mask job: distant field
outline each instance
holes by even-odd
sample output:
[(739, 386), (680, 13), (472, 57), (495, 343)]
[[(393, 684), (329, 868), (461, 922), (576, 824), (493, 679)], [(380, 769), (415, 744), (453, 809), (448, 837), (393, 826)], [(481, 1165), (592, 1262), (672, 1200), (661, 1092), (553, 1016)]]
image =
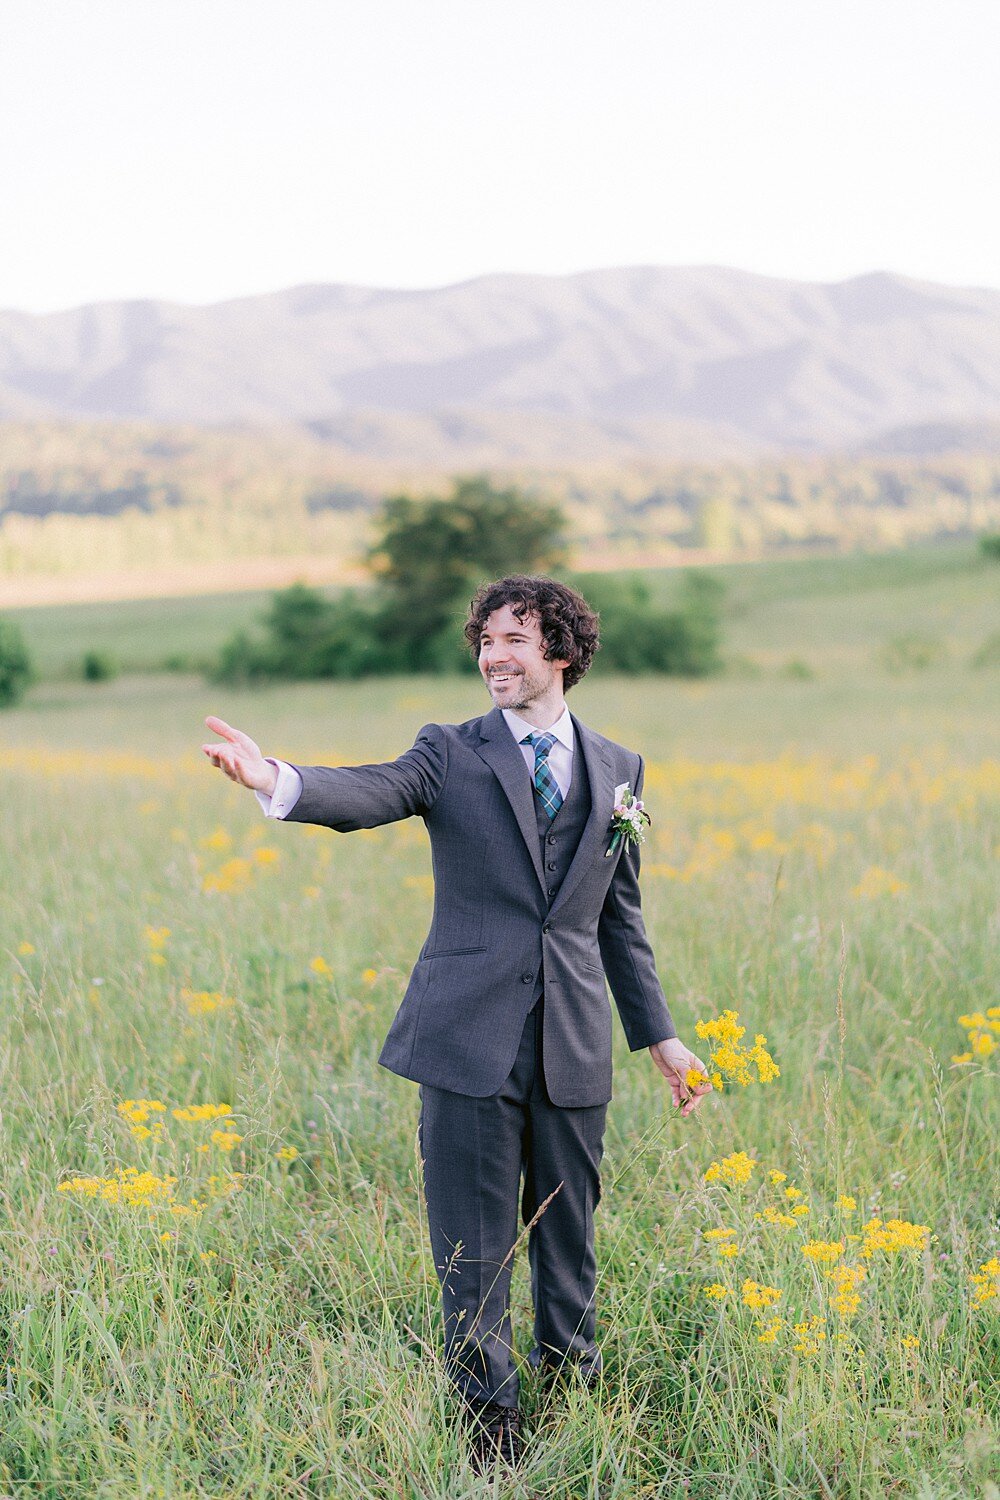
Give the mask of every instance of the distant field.
[[(942, 643), (953, 667), (960, 667), (998, 625), (1000, 614), (1000, 567), (983, 559), (972, 542), (962, 542), (887, 553), (768, 560), (709, 568), (726, 587), (726, 651), (772, 670), (796, 658), (819, 673), (870, 667), (878, 647), (903, 634), (929, 635)], [(129, 671), (159, 670), (172, 658), (192, 663), (212, 658), (235, 629), (253, 627), (271, 596), (267, 591), (12, 610), (5, 612), (20, 623), (43, 677), (64, 678), (78, 675), (84, 651), (99, 650), (111, 654)], [(681, 576), (679, 568), (645, 570), (638, 575), (658, 599), (669, 602)]]
[[(214, 690), (193, 675), (141, 672), (92, 687), (56, 676), (92, 646), (147, 668), (170, 652), (206, 654), (264, 603), (265, 595), (25, 612), (18, 617), (50, 676), (0, 722), (5, 815), (0, 824), (0, 1054), (3, 1064), (0, 1314), (5, 1332), (0, 1492), (47, 1497), (313, 1497), (317, 1500), (772, 1500), (989, 1500), (1000, 1483), (997, 915), (1000, 671), (972, 670), (967, 657), (997, 625), (1000, 571), (960, 549), (727, 568), (727, 648), (744, 667), (707, 682), (591, 676), (569, 698), (585, 721), (644, 753), (653, 824), (643, 858), (643, 905), (661, 976), (683, 1037), (727, 1007), (768, 1040), (782, 1077), (712, 1097), (689, 1123), (674, 1118), (647, 1054), (628, 1055), (616, 1022), (616, 1070), (597, 1223), (598, 1321), (608, 1384), (546, 1402), (525, 1371), (528, 1456), (519, 1480), (490, 1487), (472, 1477), (449, 1415), (435, 1277), (421, 1211), (416, 1088), (377, 1068), (376, 1054), (425, 931), (433, 897), (429, 855), (420, 820), (352, 836), (272, 823), (200, 756), (204, 714), (214, 710), (255, 734), (267, 753), (334, 762), (392, 757), (427, 720), (465, 720), (489, 702), (476, 676)], [(878, 658), (887, 641), (916, 632), (942, 648), (926, 669), (892, 672)], [(531, 1344), (524, 1245), (515, 1256), (516, 1355)], [(741, 1151), (752, 1161), (746, 1183), (720, 1181), (710, 1167)], [(649, 578), (667, 598), (676, 575)]]

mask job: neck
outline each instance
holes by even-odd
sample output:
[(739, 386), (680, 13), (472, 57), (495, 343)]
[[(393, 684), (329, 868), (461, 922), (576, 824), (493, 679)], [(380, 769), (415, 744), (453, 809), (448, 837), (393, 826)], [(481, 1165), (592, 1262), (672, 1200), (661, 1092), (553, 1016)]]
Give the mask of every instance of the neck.
[(560, 696), (555, 701), (546, 697), (520, 707), (511, 710), (536, 729), (543, 731), (550, 729), (561, 717), (566, 707), (564, 699)]

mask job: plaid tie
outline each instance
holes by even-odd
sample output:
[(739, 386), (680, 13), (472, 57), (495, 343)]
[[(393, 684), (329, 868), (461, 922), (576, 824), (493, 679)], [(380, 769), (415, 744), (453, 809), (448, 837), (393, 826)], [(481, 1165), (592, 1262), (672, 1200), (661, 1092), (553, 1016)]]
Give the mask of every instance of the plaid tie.
[(557, 737), (548, 732), (536, 734), (532, 733), (525, 737), (523, 743), (531, 744), (535, 750), (534, 783), (535, 790), (549, 819), (553, 819), (561, 806), (563, 798), (557, 783), (547, 764), (547, 757)]

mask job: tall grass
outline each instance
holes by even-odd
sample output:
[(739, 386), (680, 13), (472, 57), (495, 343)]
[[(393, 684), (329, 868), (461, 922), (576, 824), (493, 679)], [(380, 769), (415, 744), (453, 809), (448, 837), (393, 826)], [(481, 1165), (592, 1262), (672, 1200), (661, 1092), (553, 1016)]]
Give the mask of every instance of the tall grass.
[[(910, 680), (673, 684), (590, 682), (574, 693), (578, 713), (644, 751), (654, 825), (643, 855), (646, 917), (681, 1034), (697, 1049), (694, 1024), (729, 1007), (766, 1038), (782, 1070), (777, 1083), (713, 1095), (689, 1122), (676, 1118), (650, 1058), (618, 1048), (598, 1222), (599, 1328), (607, 1379), (596, 1393), (573, 1388), (547, 1402), (525, 1372), (527, 1459), (516, 1479), (478, 1480), (469, 1469), (441, 1364), (438, 1295), (421, 1205), (416, 1088), (376, 1067), (377, 1052), (425, 929), (431, 901), (427, 846), (419, 822), (350, 837), (264, 822), (253, 803), (195, 756), (207, 694), (185, 683), (117, 682), (90, 699), (52, 688), (3, 721), (2, 1155), (4, 1162), (0, 1278), (5, 1338), (0, 1490), (43, 1496), (313, 1496), (776, 1497), (989, 1496), (997, 1483), (999, 1297), (977, 1303), (974, 1275), (998, 1253), (997, 1050), (962, 1064), (966, 1016), (995, 1006), (998, 763), (990, 754), (991, 705), (942, 668)], [(476, 683), (419, 681), (373, 688), (305, 686), (214, 702), (270, 749), (337, 760), (395, 754), (425, 718), (461, 718), (481, 710)], [(133, 1206), (59, 1188), (76, 1177), (114, 1181), (131, 1165), (166, 1186)], [(927, 1225), (914, 1249), (864, 1251), (866, 1223)], [(835, 1311), (832, 1264), (866, 1267), (854, 1315)], [(513, 1289), (517, 1354), (530, 1347), (530, 1298), (521, 1247)], [(736, 1151), (757, 1162), (745, 1186), (705, 1181), (706, 1169)], [(745, 1305), (747, 1279), (781, 1293), (771, 1309)], [(216, 1120), (184, 1120), (171, 1111), (205, 1103), (229, 1107)], [(839, 1261), (811, 1261), (802, 1244), (844, 1242)], [(767, 1218), (805, 1203), (794, 1227)], [(759, 1341), (773, 1315), (785, 1318), (772, 1343)]]

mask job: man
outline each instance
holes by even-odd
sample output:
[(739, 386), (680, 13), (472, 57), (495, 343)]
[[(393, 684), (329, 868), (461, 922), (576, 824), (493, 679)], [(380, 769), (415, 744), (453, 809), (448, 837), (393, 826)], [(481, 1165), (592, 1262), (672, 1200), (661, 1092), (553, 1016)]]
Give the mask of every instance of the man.
[(529, 1359), (547, 1375), (571, 1368), (591, 1384), (602, 1370), (595, 1334), (593, 1224), (607, 1104), (611, 1096), (611, 1021), (605, 979), (610, 983), (631, 1050), (648, 1048), (683, 1116), (689, 1115), (707, 1089), (686, 1087), (686, 1072), (705, 1067), (677, 1038), (645, 933), (639, 900), (637, 847), (611, 827), (623, 791), (642, 792), (643, 759), (583, 726), (567, 710), (563, 695), (586, 673), (598, 644), (598, 619), (577, 592), (550, 579), (514, 576), (480, 587), (472, 601), (465, 631), (495, 708), (462, 725), (426, 725), (409, 751), (391, 763), (353, 767), (296, 767), (264, 758), (250, 737), (212, 717), (205, 722), (222, 739), (203, 750), (231, 779), (255, 790), (269, 816), (323, 824), (344, 832), (418, 815), (431, 837), (435, 883), (433, 923), (379, 1058), (383, 1066), (421, 1084), (420, 1140), (432, 1249), (442, 1288), (446, 1358), (471, 1420), (475, 1455), (481, 1465), (489, 1452), (515, 1462), (519, 1454), (518, 1377), (510, 1346), (509, 1287), (521, 1184), (535, 1312), (535, 1347)]

